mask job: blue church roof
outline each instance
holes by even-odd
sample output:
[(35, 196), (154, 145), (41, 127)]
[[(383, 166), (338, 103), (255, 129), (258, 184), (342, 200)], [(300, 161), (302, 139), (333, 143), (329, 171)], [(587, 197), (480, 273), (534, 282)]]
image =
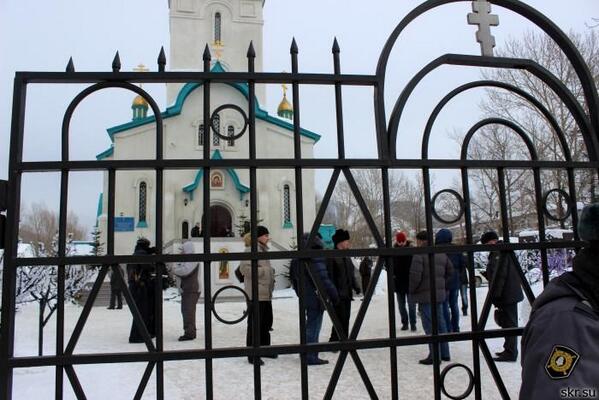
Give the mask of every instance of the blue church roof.
[[(188, 96), (196, 89), (204, 84), (195, 82), (193, 83), (186, 83), (178, 93), (175, 103), (167, 108), (161, 115), (164, 120), (180, 114), (184, 103)], [(112, 142), (114, 142), (114, 135), (134, 128), (156, 122), (154, 114), (145, 118), (138, 119), (106, 129)], [(257, 119), (261, 120), (291, 131), (295, 130), (293, 124), (275, 117), (269, 115), (267, 111), (261, 108), (257, 98), (255, 98), (255, 114)], [(249, 89), (247, 83), (225, 83), (242, 93), (244, 97), (249, 98)], [(320, 140), (320, 135), (306, 129), (300, 128), (300, 134), (317, 142)], [(95, 159), (103, 159), (112, 155), (114, 151), (112, 144), (111, 147), (97, 155)], [(226, 72), (218, 60), (212, 68), (210, 72)]]

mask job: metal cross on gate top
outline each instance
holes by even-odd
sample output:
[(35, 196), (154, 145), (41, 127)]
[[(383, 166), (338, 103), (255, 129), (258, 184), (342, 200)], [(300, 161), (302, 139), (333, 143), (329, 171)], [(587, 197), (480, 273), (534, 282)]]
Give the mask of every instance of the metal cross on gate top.
[(473, 12), (468, 14), (467, 17), (468, 24), (473, 25), (478, 25), (479, 29), (476, 33), (477, 42), (479, 42), (481, 46), (481, 52), (483, 56), (493, 56), (493, 49), (495, 46), (495, 39), (493, 35), (491, 35), (490, 26), (499, 26), (499, 18), (497, 15), (491, 14), (491, 4), (486, 0), (476, 0), (472, 2), (472, 8)]

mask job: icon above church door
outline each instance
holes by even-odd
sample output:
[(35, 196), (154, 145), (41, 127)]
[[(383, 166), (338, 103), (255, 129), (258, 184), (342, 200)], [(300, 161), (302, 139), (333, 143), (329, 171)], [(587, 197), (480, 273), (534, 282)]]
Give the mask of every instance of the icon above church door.
[(233, 237), (232, 224), (232, 218), (231, 214), (228, 209), (222, 206), (218, 205), (214, 205), (210, 207), (210, 237)]
[(211, 174), (210, 183), (211, 189), (223, 189), (224, 187), (224, 181), (222, 173), (216, 171)]

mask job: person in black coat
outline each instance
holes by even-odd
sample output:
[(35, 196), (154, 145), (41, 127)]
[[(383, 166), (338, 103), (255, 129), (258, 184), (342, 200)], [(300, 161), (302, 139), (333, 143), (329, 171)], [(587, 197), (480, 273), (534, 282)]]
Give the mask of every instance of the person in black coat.
[[(462, 284), (462, 274), (464, 274), (466, 269), (466, 258), (463, 253), (446, 253), (451, 262), (454, 269), (452, 276), (447, 288), (448, 295), (446, 300), (443, 305), (443, 312), (449, 332), (459, 332), (460, 309), (458, 303), (458, 297)], [(447, 246), (452, 244), (453, 235), (450, 230), (443, 228), (438, 231), (435, 237), (435, 244)]]
[(191, 230), (191, 237), (193, 238), (197, 237), (201, 237), (200, 224), (198, 221), (193, 228)]
[(578, 224), (579, 239), (589, 242), (578, 252), (573, 261), (573, 269), (552, 280), (534, 302), (529, 322), (525, 328), (522, 339), (522, 382), (519, 399), (524, 400), (538, 400), (564, 398), (596, 398), (599, 390), (599, 298), (599, 202), (585, 207), (582, 211)]
[[(336, 257), (327, 260), (327, 270), (337, 290), (339, 297), (339, 301), (335, 306), (335, 311), (340, 321), (346, 335), (349, 335), (349, 323), (351, 311), (351, 302), (353, 299), (353, 289), (359, 294), (360, 290), (357, 284), (354, 273), (354, 263), (347, 257)], [(338, 228), (332, 238), (334, 243), (335, 249), (342, 250), (350, 249), (350, 236), (348, 231)], [(340, 340), (338, 334), (333, 326), (329, 340), (331, 342)]]
[(359, 267), (359, 271), (361, 278), (362, 289), (362, 293), (365, 293), (370, 283), (371, 277), (371, 269), (373, 264), (372, 260), (368, 255), (361, 260)]
[[(410, 268), (412, 260), (412, 255), (393, 256), (392, 260), (396, 297), (402, 325), (401, 330), (408, 330), (408, 322), (412, 332), (417, 331), (416, 322), (416, 304), (409, 298), (409, 293)], [(411, 242), (407, 240), (407, 235), (403, 232), (396, 232), (394, 247), (411, 247)]]
[[(306, 344), (318, 343), (322, 324), (324, 309), (324, 298), (319, 295), (317, 287), (311, 277), (307, 270), (309, 268), (312, 275), (319, 280), (324, 288), (329, 299), (333, 305), (337, 304), (339, 300), (337, 291), (335, 286), (331, 280), (327, 271), (325, 259), (321, 258), (314, 258), (300, 266), (300, 260), (294, 259), (291, 264), (290, 271), (293, 287), (297, 295), (301, 295), (299, 280), (299, 275), (303, 273), (305, 285), (303, 292), (304, 305), (306, 310)], [(328, 360), (319, 358), (318, 352), (311, 352), (306, 355), (308, 365), (321, 365), (328, 364)], [(311, 249), (323, 249), (324, 245), (320, 237), (316, 237)], [(303, 242), (306, 243), (309, 237), (309, 233), (305, 233), (302, 237)]]
[(117, 309), (122, 309), (122, 293), (121, 280), (117, 275), (117, 273), (121, 273), (121, 268), (119, 265), (115, 274), (115, 270), (111, 270), (110, 275), (110, 301), (108, 309), (115, 309), (115, 304)]
[[(143, 322), (151, 337), (155, 337), (155, 285), (153, 276), (154, 272), (154, 265), (150, 264), (135, 263), (137, 264), (127, 264), (128, 285), (132, 296), (141, 316)], [(137, 241), (133, 255), (137, 256), (142, 255), (150, 255), (155, 253), (155, 248), (151, 248), (149, 240), (145, 238), (141, 238)], [(129, 343), (144, 343), (143, 336), (133, 320), (129, 338)]]
[[(495, 319), (498, 325), (502, 328), (512, 328), (518, 326), (518, 311), (517, 304), (523, 300), (523, 295), (520, 278), (517, 270), (518, 266), (514, 262), (515, 255), (511, 252), (501, 252), (492, 251), (489, 255), (487, 268), (486, 272), (489, 283), (489, 295), (493, 304), (497, 309), (495, 315)], [(496, 353), (495, 360), (512, 362), (516, 361), (518, 356), (517, 336), (505, 336), (504, 351)], [(480, 240), (482, 244), (495, 244), (500, 243), (497, 233), (493, 231), (484, 233)]]

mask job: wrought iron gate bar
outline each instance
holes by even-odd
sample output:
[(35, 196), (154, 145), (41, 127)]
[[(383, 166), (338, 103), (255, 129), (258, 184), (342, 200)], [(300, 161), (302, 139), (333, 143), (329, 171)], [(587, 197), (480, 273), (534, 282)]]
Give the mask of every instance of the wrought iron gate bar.
[[(211, 227), (210, 192), (209, 180), (210, 182), (210, 165), (203, 167), (202, 198), (202, 220), (201, 222), (204, 235), (203, 238), (203, 253), (208, 255), (211, 251), (210, 246)], [(205, 296), (204, 307), (204, 345), (207, 350), (212, 350), (212, 323), (211, 312), (212, 306), (210, 296)], [(211, 111), (211, 80), (204, 81), (203, 100), (203, 108), (202, 113), (203, 121), (210, 121)], [(206, 359), (205, 364), (206, 400), (212, 400), (213, 396), (213, 366), (212, 359)], [(208, 259), (203, 266), (203, 273), (204, 293), (211, 293), (211, 264)], [(203, 69), (205, 73), (210, 70), (211, 57), (208, 45), (206, 44), (203, 55)], [(211, 135), (207, 135), (203, 147), (203, 159), (210, 159), (211, 140), (207, 140)], [(205, 123), (206, 128), (204, 132), (210, 132), (209, 124)]]
[(521, 160), (463, 160), (441, 159), (404, 159), (388, 160), (366, 159), (346, 159), (342, 160), (323, 158), (321, 159), (305, 159), (298, 161), (291, 159), (258, 159), (254, 160), (230, 159), (206, 161), (195, 159), (166, 159), (161, 161), (147, 160), (132, 160), (128, 162), (124, 160), (106, 161), (50, 161), (46, 162), (38, 161), (27, 161), (21, 163), (15, 170), (22, 173), (33, 172), (55, 172), (67, 169), (74, 171), (108, 170), (112, 169), (127, 170), (148, 170), (159, 168), (172, 170), (183, 169), (204, 168), (209, 165), (215, 168), (248, 168), (260, 166), (265, 169), (290, 169), (300, 166), (306, 169), (324, 169), (341, 168), (364, 169), (386, 168), (399, 169), (415, 169), (425, 167), (441, 170), (452, 169), (458, 169), (462, 167), (485, 169), (501, 167), (513, 169), (527, 169), (535, 167), (546, 169), (562, 169), (566, 168), (585, 169), (599, 169), (599, 161), (586, 162), (580, 161), (549, 161), (541, 160), (537, 161)]
[[(599, 131), (599, 96), (596, 89), (593, 76), (580, 53), (565, 33), (554, 23), (540, 12), (521, 1), (515, 0), (490, 0), (491, 3), (510, 10), (529, 20), (553, 39), (570, 61), (582, 85), (584, 96), (591, 114), (591, 122), (596, 136)], [(376, 75), (384, 78), (391, 52), (397, 40), (403, 31), (410, 23), (421, 15), (435, 8), (451, 3), (466, 2), (470, 0), (430, 0), (421, 4), (406, 15), (389, 36), (381, 53), (377, 66)], [(375, 104), (381, 105), (379, 116), (385, 116), (384, 99), (385, 101), (384, 85), (376, 93)]]
[(400, 248), (356, 249), (342, 250), (318, 250), (310, 249), (299, 251), (275, 251), (252, 255), (246, 252), (240, 253), (184, 254), (166, 254), (159, 256), (133, 256), (129, 255), (99, 256), (77, 256), (62, 258), (57, 257), (37, 258), (15, 258), (14, 262), (16, 266), (69, 265), (89, 264), (142, 263), (199, 261), (203, 262), (212, 261), (236, 261), (258, 259), (256, 260), (266, 259), (270, 260), (277, 259), (328, 257), (340, 257), (389, 256), (457, 252), (472, 252), (525, 250), (546, 249), (581, 248), (585, 245), (585, 241), (557, 241), (559, 242), (529, 243), (499, 243), (495, 245), (486, 245), (476, 244), (470, 245), (438, 246), (431, 248), (420, 247)]
[(599, 151), (599, 140), (593, 132), (592, 121), (594, 110), (590, 111), (591, 119), (586, 113), (569, 89), (552, 73), (532, 60), (486, 57), (461, 55), (457, 54), (445, 54), (426, 65), (408, 82), (395, 103), (388, 125), (388, 145), (391, 152), (391, 157), (395, 158), (395, 152), (399, 123), (406, 104), (414, 89), (423, 78), (438, 67), (445, 65), (458, 65), (476, 67), (490, 67), (510, 69), (524, 69), (543, 81), (547, 86), (553, 90), (564, 103), (574, 118), (582, 134), (589, 153), (589, 159), (593, 161), (597, 160), (596, 152)]
[[(470, 306), (470, 322), (472, 327), (476, 327), (478, 323), (478, 301), (476, 295), (476, 290), (474, 265), (474, 252), (467, 252), (468, 283)], [(466, 229), (466, 243), (475, 243), (473, 235), (470, 197), (468, 171), (466, 167), (461, 168), (462, 189), (464, 204), (464, 218), (466, 222), (465, 231)], [(482, 399), (482, 393), (480, 373), (480, 355), (479, 351), (480, 341), (478, 338), (473, 338), (472, 343), (473, 364), (475, 389), (475, 399)]]
[(422, 159), (428, 159), (428, 152), (430, 135), (436, 119), (444, 107), (456, 96), (468, 90), (476, 88), (485, 88), (489, 87), (500, 88), (516, 94), (523, 98), (536, 107), (543, 115), (556, 134), (560, 143), (561, 149), (564, 155), (565, 161), (572, 162), (571, 154), (564, 134), (557, 121), (545, 106), (533, 96), (516, 86), (503, 82), (491, 80), (479, 80), (462, 85), (447, 94), (437, 105), (434, 109), (429, 118), (426, 125), (423, 137), (422, 146)]
[[(503, 399), (510, 396), (488, 348), (487, 339), (522, 335), (523, 328), (485, 330), (491, 310), (491, 300), (487, 297), (479, 314), (474, 275), (474, 252), (497, 251), (519, 265), (514, 250), (539, 250), (544, 284), (549, 280), (548, 249), (576, 249), (583, 246), (574, 228), (574, 241), (547, 242), (545, 232), (547, 193), (557, 189), (543, 186), (542, 173), (548, 170), (566, 170), (569, 190), (560, 192), (571, 213), (572, 226), (578, 224), (575, 170), (587, 170), (599, 174), (599, 99), (590, 70), (570, 40), (555, 24), (534, 9), (517, 0), (489, 0), (492, 4), (507, 8), (529, 19), (549, 35), (568, 57), (582, 85), (585, 102), (580, 102), (551, 72), (531, 60), (446, 53), (424, 66), (408, 83), (397, 98), (388, 119), (385, 110), (385, 76), (390, 53), (403, 30), (420, 15), (444, 4), (463, 3), (472, 0), (428, 0), (409, 13), (391, 33), (380, 55), (375, 75), (341, 74), (339, 43), (335, 38), (332, 48), (333, 73), (298, 73), (298, 48), (294, 38), (290, 49), (291, 73), (254, 72), (255, 52), (251, 42), (247, 52), (248, 72), (210, 72), (211, 58), (208, 44), (203, 52), (203, 72), (165, 72), (166, 57), (162, 48), (157, 61), (158, 72), (122, 72), (118, 51), (112, 63), (112, 72), (76, 72), (71, 58), (65, 72), (16, 72), (14, 83), (9, 170), (9, 199), (2, 301), (2, 335), (8, 339), (0, 342), (0, 399), (12, 399), (13, 368), (55, 366), (55, 398), (62, 400), (65, 373), (78, 400), (87, 398), (75, 371), (74, 365), (147, 362), (134, 398), (140, 400), (155, 369), (157, 399), (164, 399), (164, 362), (187, 360), (205, 360), (206, 399), (214, 398), (213, 359), (253, 357), (254, 399), (262, 398), (260, 357), (278, 354), (300, 354), (301, 400), (310, 398), (306, 353), (316, 351), (341, 351), (323, 398), (332, 399), (348, 354), (352, 357), (370, 398), (379, 398), (357, 351), (378, 349), (389, 352), (391, 399), (399, 399), (397, 347), (432, 344), (434, 399), (441, 399), (440, 355), (437, 343), (471, 341), (475, 399), (482, 399), (480, 358), (481, 352)], [(204, 262), (204, 293), (211, 293), (212, 262), (250, 260), (252, 277), (257, 277), (259, 260), (270, 260), (378, 256), (372, 277), (375, 282), (394, 256), (426, 254), (432, 272), (435, 254), (465, 252), (468, 258), (471, 332), (438, 334), (436, 307), (432, 307), (432, 335), (396, 337), (393, 268), (387, 270), (388, 338), (357, 340), (374, 292), (374, 284), (367, 288), (351, 330), (345, 333), (318, 276), (309, 269), (307, 276), (300, 274), (299, 326), (301, 343), (260, 347), (258, 280), (252, 278), (251, 324), (252, 341), (246, 347), (212, 348), (212, 297), (207, 296), (204, 305), (204, 349), (184, 350), (164, 350), (162, 299), (161, 282), (156, 279), (156, 345), (152, 339), (127, 288), (124, 296), (149, 351), (129, 353), (73, 354), (107, 270), (126, 263)], [(203, 83), (203, 109), (198, 111), (205, 121), (211, 120), (211, 92), (216, 84), (247, 84), (249, 159), (210, 160), (211, 140), (204, 142), (203, 159), (164, 159), (163, 119), (170, 114), (162, 113), (154, 99), (134, 83), (178, 83)], [(517, 87), (497, 81), (481, 80), (464, 84), (449, 92), (433, 109), (423, 130), (422, 159), (396, 159), (397, 141), (403, 110), (420, 81), (435, 69), (443, 65), (488, 68), (519, 69), (537, 77), (558, 96), (569, 111), (582, 135), (590, 161), (572, 161), (568, 142), (555, 117), (535, 97)], [(72, 116), (82, 100), (97, 91), (115, 87), (135, 92), (148, 102), (155, 116), (143, 121), (155, 127), (155, 159), (131, 160), (69, 160), (69, 129)], [(459, 159), (428, 159), (430, 135), (438, 115), (453, 98), (466, 90), (485, 87), (500, 88), (520, 97), (536, 108), (556, 135), (565, 161), (538, 160), (532, 141), (518, 124), (501, 118), (484, 118), (467, 131)], [(257, 241), (257, 176), (259, 169), (293, 169), (295, 181), (295, 234), (298, 239), (304, 234), (303, 170), (333, 170), (323, 201), (309, 230), (308, 242), (298, 241), (298, 250), (259, 252)], [(16, 272), (26, 266), (57, 266), (58, 288), (56, 355), (40, 357), (14, 357)], [(155, 177), (155, 240), (158, 254), (150, 256), (115, 255), (115, 218), (116, 170), (151, 170)], [(249, 253), (210, 253), (210, 171), (215, 168), (242, 168), (249, 169), (251, 246)], [(24, 174), (35, 172), (60, 172), (60, 201), (57, 257), (18, 258), (16, 241), (21, 210), (21, 181)], [(163, 254), (163, 190), (165, 170), (203, 169), (203, 254)], [(66, 243), (69, 178), (70, 171), (107, 171), (107, 201), (106, 256), (66, 257)], [(22, 161), (27, 84), (90, 84), (70, 102), (62, 120), (60, 161)], [(256, 158), (256, 84), (291, 83), (293, 90), (293, 158), (262, 159)], [(318, 250), (310, 248), (342, 172), (379, 247), (374, 249)], [(389, 170), (417, 170), (422, 174), (429, 247), (393, 248)], [(330, 86), (335, 92), (337, 158), (302, 159), (300, 91), (302, 85)], [(454, 193), (462, 203), (467, 245), (433, 246), (434, 210), (430, 174), (437, 170), (460, 170), (463, 193)], [(373, 89), (377, 156), (369, 159), (346, 159), (343, 119), (343, 86), (359, 86)], [(468, 173), (473, 169), (493, 169), (497, 173), (503, 244), (475, 245)], [(506, 177), (508, 170), (532, 171), (539, 240), (531, 243), (510, 243)], [(529, 152), (530, 160), (468, 160), (468, 142), (478, 130), (490, 124), (506, 126), (522, 138)], [(68, 266), (81, 264), (103, 265), (65, 348), (64, 278)], [(306, 278), (314, 281), (341, 341), (337, 342), (306, 344), (303, 293)], [(377, 225), (352, 174), (352, 169), (380, 169), (383, 188), (383, 226)], [(529, 302), (535, 298), (522, 270), (517, 272)], [(431, 272), (431, 303), (436, 303), (435, 280)]]
[[(139, 352), (84, 354), (63, 355), (62, 357), (52, 356), (32, 357), (14, 357), (9, 359), (10, 366), (14, 368), (37, 367), (74, 364), (74, 365), (93, 364), (149, 362), (161, 359), (165, 361), (179, 361), (212, 358), (233, 358), (244, 357), (254, 354), (253, 348), (239, 347), (235, 348), (217, 348), (210, 350), (191, 349), (187, 350), (165, 350), (161, 352)], [(376, 349), (384, 349), (391, 346), (398, 347), (439, 342), (454, 342), (471, 340), (471, 338), (484, 339), (500, 338), (506, 336), (518, 336), (522, 334), (524, 328), (506, 328), (481, 331), (449, 333), (435, 337), (423, 335), (398, 337), (394, 339), (386, 338), (352, 340), (344, 342), (328, 343), (319, 343), (303, 345), (273, 345), (269, 347), (263, 347), (256, 351), (257, 355), (283, 354), (294, 354), (314, 351), (319, 352), (335, 350), (344, 351)]]
[(116, 73), (104, 72), (16, 72), (15, 77), (27, 84), (46, 84), (50, 83), (85, 84), (104, 82), (119, 82), (126, 81), (132, 83), (162, 83), (167, 82), (176, 83), (201, 82), (209, 80), (213, 83), (236, 83), (253, 81), (257, 84), (275, 84), (290, 83), (297, 81), (304, 85), (333, 85), (337, 83), (347, 86), (376, 86), (381, 82), (375, 75), (329, 74), (298, 73), (230, 72), (178, 72), (120, 72)]

